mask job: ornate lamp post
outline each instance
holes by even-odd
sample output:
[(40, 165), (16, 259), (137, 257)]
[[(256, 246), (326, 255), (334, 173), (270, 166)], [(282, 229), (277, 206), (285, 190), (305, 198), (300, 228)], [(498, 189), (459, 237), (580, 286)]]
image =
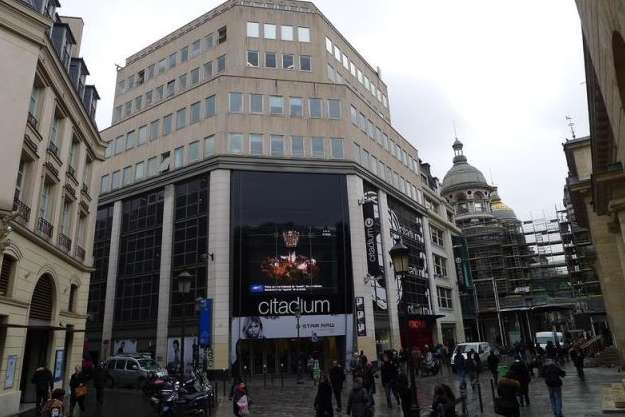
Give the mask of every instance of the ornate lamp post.
[[(182, 294), (183, 306), (191, 290), (192, 275), (188, 272), (184, 271), (176, 277), (178, 293)], [(182, 322), (181, 352), (180, 356), (181, 360), (181, 374), (185, 375), (184, 374), (185, 366), (184, 358), (185, 348), (185, 330), (186, 318), (183, 307)]]

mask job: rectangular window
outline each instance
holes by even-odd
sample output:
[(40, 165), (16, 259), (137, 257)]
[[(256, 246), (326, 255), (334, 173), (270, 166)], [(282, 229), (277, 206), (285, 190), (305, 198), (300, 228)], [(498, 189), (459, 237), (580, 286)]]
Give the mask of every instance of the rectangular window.
[(168, 59), (168, 67), (169, 69), (173, 69), (176, 65), (176, 63), (177, 53), (174, 53), (170, 55)]
[(134, 80), (134, 75), (130, 75), (127, 82), (127, 89), (130, 90), (134, 88), (135, 87)]
[(291, 26), (281, 26), (281, 40), (289, 41), (293, 41), (293, 27)]
[(158, 62), (158, 73), (159, 75), (164, 73), (167, 69), (167, 59), (165, 58)]
[(150, 123), (150, 133), (149, 137), (150, 141), (154, 141), (158, 139), (159, 131), (160, 120), (156, 120)]
[(134, 130), (127, 133), (126, 145), (126, 149), (128, 150), (134, 148), (136, 145), (137, 140), (136, 131), (135, 132)]
[(324, 138), (320, 137), (313, 137), (311, 140), (311, 154), (313, 158), (323, 158), (325, 157), (324, 148)]
[(183, 166), (184, 162), (184, 147), (179, 147), (174, 150), (174, 167), (176, 168), (180, 168)]
[(190, 124), (192, 124), (196, 123), (200, 121), (201, 102), (197, 102), (192, 104), (191, 107)]
[(263, 155), (263, 136), (260, 134), (251, 134), (249, 135), (250, 145), (250, 154), (255, 155)]
[(301, 136), (292, 136), (291, 139), (291, 146), (292, 156), (297, 157), (304, 157), (305, 154), (304, 149), (304, 138)]
[(132, 112), (132, 101), (130, 101), (125, 103), (124, 112), (125, 116), (129, 116)]
[(336, 82), (336, 74), (334, 68), (329, 63), (327, 66), (327, 73), (328, 79), (332, 82)]
[(148, 166), (147, 164), (148, 170), (148, 176), (153, 176), (157, 174), (158, 166), (158, 164), (157, 157), (153, 157), (148, 159)]
[(273, 115), (280, 115), (284, 113), (284, 101), (283, 97), (279, 96), (270, 96), (270, 113)]
[[(119, 170), (115, 171), (114, 171), (112, 175), (112, 189), (117, 189), (121, 187), (121, 171)], [(41, 216), (45, 218), (47, 217), (43, 216)]]
[(351, 107), (350, 105), (350, 110), (351, 122), (356, 126), (358, 126), (358, 112), (356, 108), (352, 105)]
[(282, 57), (282, 68), (285, 69), (290, 70), (294, 69), (294, 55), (292, 54), (283, 54)]
[(144, 126), (139, 127), (138, 134), (138, 144), (141, 145), (147, 143), (149, 134), (148, 126), (144, 124)]
[(145, 174), (144, 168), (145, 169), (143, 160), (135, 165), (135, 181), (139, 181), (144, 178)]
[(187, 86), (187, 74), (183, 74), (179, 76), (178, 81), (178, 92), (186, 90)]
[(154, 77), (155, 64), (152, 64), (148, 66), (146, 70), (146, 82)]
[(199, 67), (192, 69), (191, 72), (191, 85), (193, 86), (199, 83), (200, 77), (200, 71)]
[(174, 95), (175, 93), (175, 80), (172, 80), (168, 82), (166, 88), (166, 97), (170, 97)]
[(452, 309), (453, 308), (452, 297), (452, 290), (447, 288), (437, 286), (437, 293), (438, 303), (440, 308)]
[(270, 142), (271, 150), (270, 148), (271, 156), (284, 156), (284, 137), (280, 135), (271, 135), (270, 140), (271, 144)]
[(222, 44), (222, 43), (226, 42), (227, 38), (227, 30), (226, 26), (222, 26), (224, 27), (219, 28), (217, 34), (218, 32), (218, 44)]
[(189, 57), (189, 54), (188, 47), (185, 46), (185, 47), (181, 49), (180, 54), (181, 52), (181, 63), (187, 62)]
[(359, 122), (358, 124), (360, 128), (363, 132), (366, 132), (366, 120), (367, 120), (364, 114), (363, 113), (359, 113)]
[(213, 49), (215, 45), (213, 32), (205, 37), (205, 47), (207, 51)]
[(188, 158), (189, 162), (194, 162), (199, 160), (200, 158), (200, 143), (199, 141), (195, 141), (190, 143), (189, 144)]
[(369, 153), (363, 147), (361, 154), (361, 165), (362, 165), (366, 168), (370, 167), (369, 166)]
[(257, 22), (247, 22), (247, 36), (249, 37), (258, 38), (260, 35), (260, 24)]
[(236, 154), (241, 154), (243, 150), (243, 136), (242, 134), (234, 133), (230, 133), (228, 136), (228, 149), (229, 153)]
[(340, 100), (336, 99), (328, 99), (328, 117), (332, 119), (340, 119), (341, 117), (341, 109)]
[(345, 54), (343, 54), (342, 57), (342, 61), (343, 67), (347, 70), (349, 70), (349, 60)]
[(107, 159), (113, 156), (115, 143), (113, 142), (115, 141), (111, 141), (107, 146), (105, 152), (105, 158)]
[(214, 155), (215, 153), (215, 139), (214, 135), (213, 135), (206, 137), (204, 140), (204, 158), (206, 158)]
[(207, 97), (205, 100), (206, 114), (205, 112), (206, 118), (208, 118), (216, 115), (216, 106), (215, 95), (214, 95)]
[(226, 65), (226, 55), (223, 55), (217, 58), (217, 73), (221, 73), (225, 71)]
[(100, 193), (105, 193), (110, 191), (110, 185), (111, 187), (110, 181), (110, 177), (108, 174), (101, 177), (100, 189)]
[(163, 119), (163, 136), (167, 136), (167, 135), (171, 134), (172, 130), (173, 114), (167, 114)]
[(272, 24), (265, 24), (263, 25), (264, 37), (266, 39), (276, 39), (276, 25)]
[(377, 173), (377, 175), (382, 179), (384, 179), (385, 171), (383, 162), (380, 159), (378, 162)]
[(332, 138), (331, 140), (332, 154), (332, 158), (335, 159), (343, 159), (344, 157), (343, 144), (343, 139), (339, 138)]
[(336, 60), (340, 62), (341, 61), (341, 57), (342, 53), (340, 49), (335, 44), (334, 51), (334, 56)]
[(326, 37), (325, 41), (326, 47), (327, 52), (332, 53), (333, 51), (333, 45), (330, 39)]
[(186, 108), (182, 108), (177, 111), (176, 116), (176, 130), (179, 130), (185, 127), (186, 127), (187, 121), (186, 112)]
[(303, 42), (310, 42), (310, 29), (306, 27), (298, 27), (298, 41)]
[(169, 171), (171, 167), (171, 160), (170, 153), (169, 151), (161, 154), (161, 158), (160, 167), (158, 168), (158, 172), (164, 173)]
[(385, 176), (385, 180), (390, 184), (392, 184), (392, 171), (390, 167), (388, 166), (386, 166), (385, 169), (386, 174)]
[(265, 55), (265, 67), (270, 68), (276, 68), (277, 66), (276, 60), (276, 56), (275, 52), (266, 52)]
[(150, 106), (152, 104), (153, 96), (153, 92), (150, 90), (145, 93), (145, 103), (146, 107)]
[(307, 55), (300, 55), (299, 60), (300, 58), (300, 70), (305, 71), (311, 71), (311, 57)]
[(209, 80), (212, 76), (212, 61), (209, 61), (203, 65), (204, 80)]
[(431, 236), (432, 242), (436, 245), (440, 247), (444, 247), (444, 232), (436, 227), (430, 226), (431, 232)]
[(359, 145), (355, 142), (353, 142), (352, 156), (355, 161), (360, 163), (361, 153), (361, 149)]
[(133, 166), (128, 166), (123, 169), (123, 175), (122, 182), (123, 186), (127, 186), (131, 184), (133, 180), (134, 175), (133, 170)]
[(125, 136), (120, 136), (116, 138), (115, 143), (115, 155), (119, 154), (125, 151), (126, 147), (125, 140)]
[(364, 82), (363, 81), (363, 75), (360, 69), (357, 69), (357, 78), (360, 83)]
[(135, 98), (135, 111), (140, 111), (142, 108), (142, 104), (143, 96), (139, 96)]
[(303, 102), (302, 98), (298, 97), (291, 97), (290, 100), (290, 116), (293, 117), (303, 117)]
[(250, 112), (253, 113), (262, 113), (263, 111), (263, 95), (259, 94), (250, 94)]
[(115, 123), (121, 120), (122, 114), (122, 105), (115, 107), (113, 118), (113, 123)]
[(194, 41), (191, 46), (191, 51), (190, 58), (194, 58), (194, 57), (198, 56), (201, 50), (201, 40), (197, 39), (199, 40)]
[(353, 77), (356, 77), (356, 68), (353, 62), (350, 61), (350, 72)]
[(375, 138), (375, 130), (373, 122), (371, 120), (367, 120), (367, 134), (369, 137), (369, 138), (374, 140)]
[(232, 92), (230, 93), (229, 94), (229, 112), (234, 113), (239, 113), (243, 112), (243, 103), (242, 94), (238, 92)]
[(310, 117), (313, 118), (321, 118), (322, 116), (322, 100), (318, 98), (309, 98), (309, 109)]
[(155, 100), (158, 101), (159, 101), (163, 99), (164, 90), (164, 86), (162, 85), (160, 86), (159, 86), (154, 90), (156, 91), (156, 95)]
[(247, 53), (247, 65), (251, 67), (259, 67), (259, 52), (256, 50), (248, 50)]

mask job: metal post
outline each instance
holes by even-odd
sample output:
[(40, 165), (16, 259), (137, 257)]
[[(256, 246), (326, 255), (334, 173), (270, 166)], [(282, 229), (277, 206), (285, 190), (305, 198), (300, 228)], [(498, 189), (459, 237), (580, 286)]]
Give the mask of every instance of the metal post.
[(284, 365), (282, 362), (280, 366), (281, 368), (281, 373), (280, 371), (281, 381), (281, 389), (285, 388), (284, 387)]
[(484, 412), (482, 395), (481, 388), (481, 384), (478, 378), (477, 386), (479, 399), (480, 411), (482, 413)]
[(500, 333), (501, 345), (505, 347), (506, 343), (504, 343), (504, 333), (503, 326), (501, 318), (500, 307), (498, 292), (496, 281), (494, 277), (493, 275), (492, 280), (494, 293), (496, 305), (496, 309), (499, 326)]
[(420, 417), (420, 409), (418, 401), (415, 372), (415, 366), (416, 364), (414, 358), (411, 357), (410, 369), (411, 391), (413, 401), (411, 403), (410, 409), (410, 413), (411, 417)]
[(263, 364), (263, 370), (264, 388), (268, 387), (267, 386), (267, 368), (266, 364)]
[(303, 373), (301, 357), (300, 344), (300, 317), (301, 313), (298, 306), (296, 313), (296, 318), (297, 322), (296, 326), (297, 330), (296, 349), (297, 371), (297, 384), (303, 384)]
[(180, 356), (181, 360), (181, 375), (184, 379), (185, 371), (185, 360), (184, 356), (185, 350), (185, 336), (186, 330), (185, 332), (186, 317), (183, 312), (181, 331), (182, 331), (181, 344), (181, 352)]

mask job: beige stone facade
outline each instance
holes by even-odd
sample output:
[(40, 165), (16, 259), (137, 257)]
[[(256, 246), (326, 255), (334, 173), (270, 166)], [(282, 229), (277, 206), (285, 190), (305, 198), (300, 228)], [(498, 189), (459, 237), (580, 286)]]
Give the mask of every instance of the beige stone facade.
[(35, 401), (34, 386), (29, 382), (36, 367), (43, 365), (56, 372), (55, 385), (66, 387), (73, 366), (81, 364), (92, 254), (91, 245), (95, 217), (98, 179), (96, 167), (104, 157), (105, 148), (94, 121), (97, 91), (84, 81), (89, 72), (79, 56), (82, 19), (61, 17), (56, 13), (57, 1), (23, 1), (1, 0), (0, 8), (0, 73), (5, 81), (0, 96), (2, 134), (0, 212), (0, 229), (9, 226), (6, 235), (0, 237), (1, 266), (0, 281), (0, 417), (17, 413), (20, 402), (31, 403)]

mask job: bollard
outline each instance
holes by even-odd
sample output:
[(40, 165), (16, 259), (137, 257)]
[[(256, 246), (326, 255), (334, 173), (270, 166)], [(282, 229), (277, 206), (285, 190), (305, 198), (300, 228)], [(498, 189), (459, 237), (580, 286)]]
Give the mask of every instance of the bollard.
[(481, 384), (478, 380), (477, 386), (479, 399), (480, 411), (482, 414), (484, 411), (483, 402), (481, 388)]
[(263, 364), (263, 370), (264, 388), (268, 387), (267, 386), (267, 365), (265, 364)]
[(495, 388), (493, 379), (490, 379), (491, 391), (493, 400), (493, 404), (494, 404), (496, 396), (495, 393)]
[(468, 416), (467, 399), (467, 390), (466, 383), (462, 383), (460, 386), (460, 391), (462, 407), (462, 415), (464, 416)]
[(225, 369), (224, 368), (223, 377), (223, 393), (224, 399), (226, 396), (226, 385), (227, 373)]
[(281, 378), (281, 389), (285, 388), (284, 387), (284, 365), (282, 362), (280, 366), (281, 368), (280, 374)]

